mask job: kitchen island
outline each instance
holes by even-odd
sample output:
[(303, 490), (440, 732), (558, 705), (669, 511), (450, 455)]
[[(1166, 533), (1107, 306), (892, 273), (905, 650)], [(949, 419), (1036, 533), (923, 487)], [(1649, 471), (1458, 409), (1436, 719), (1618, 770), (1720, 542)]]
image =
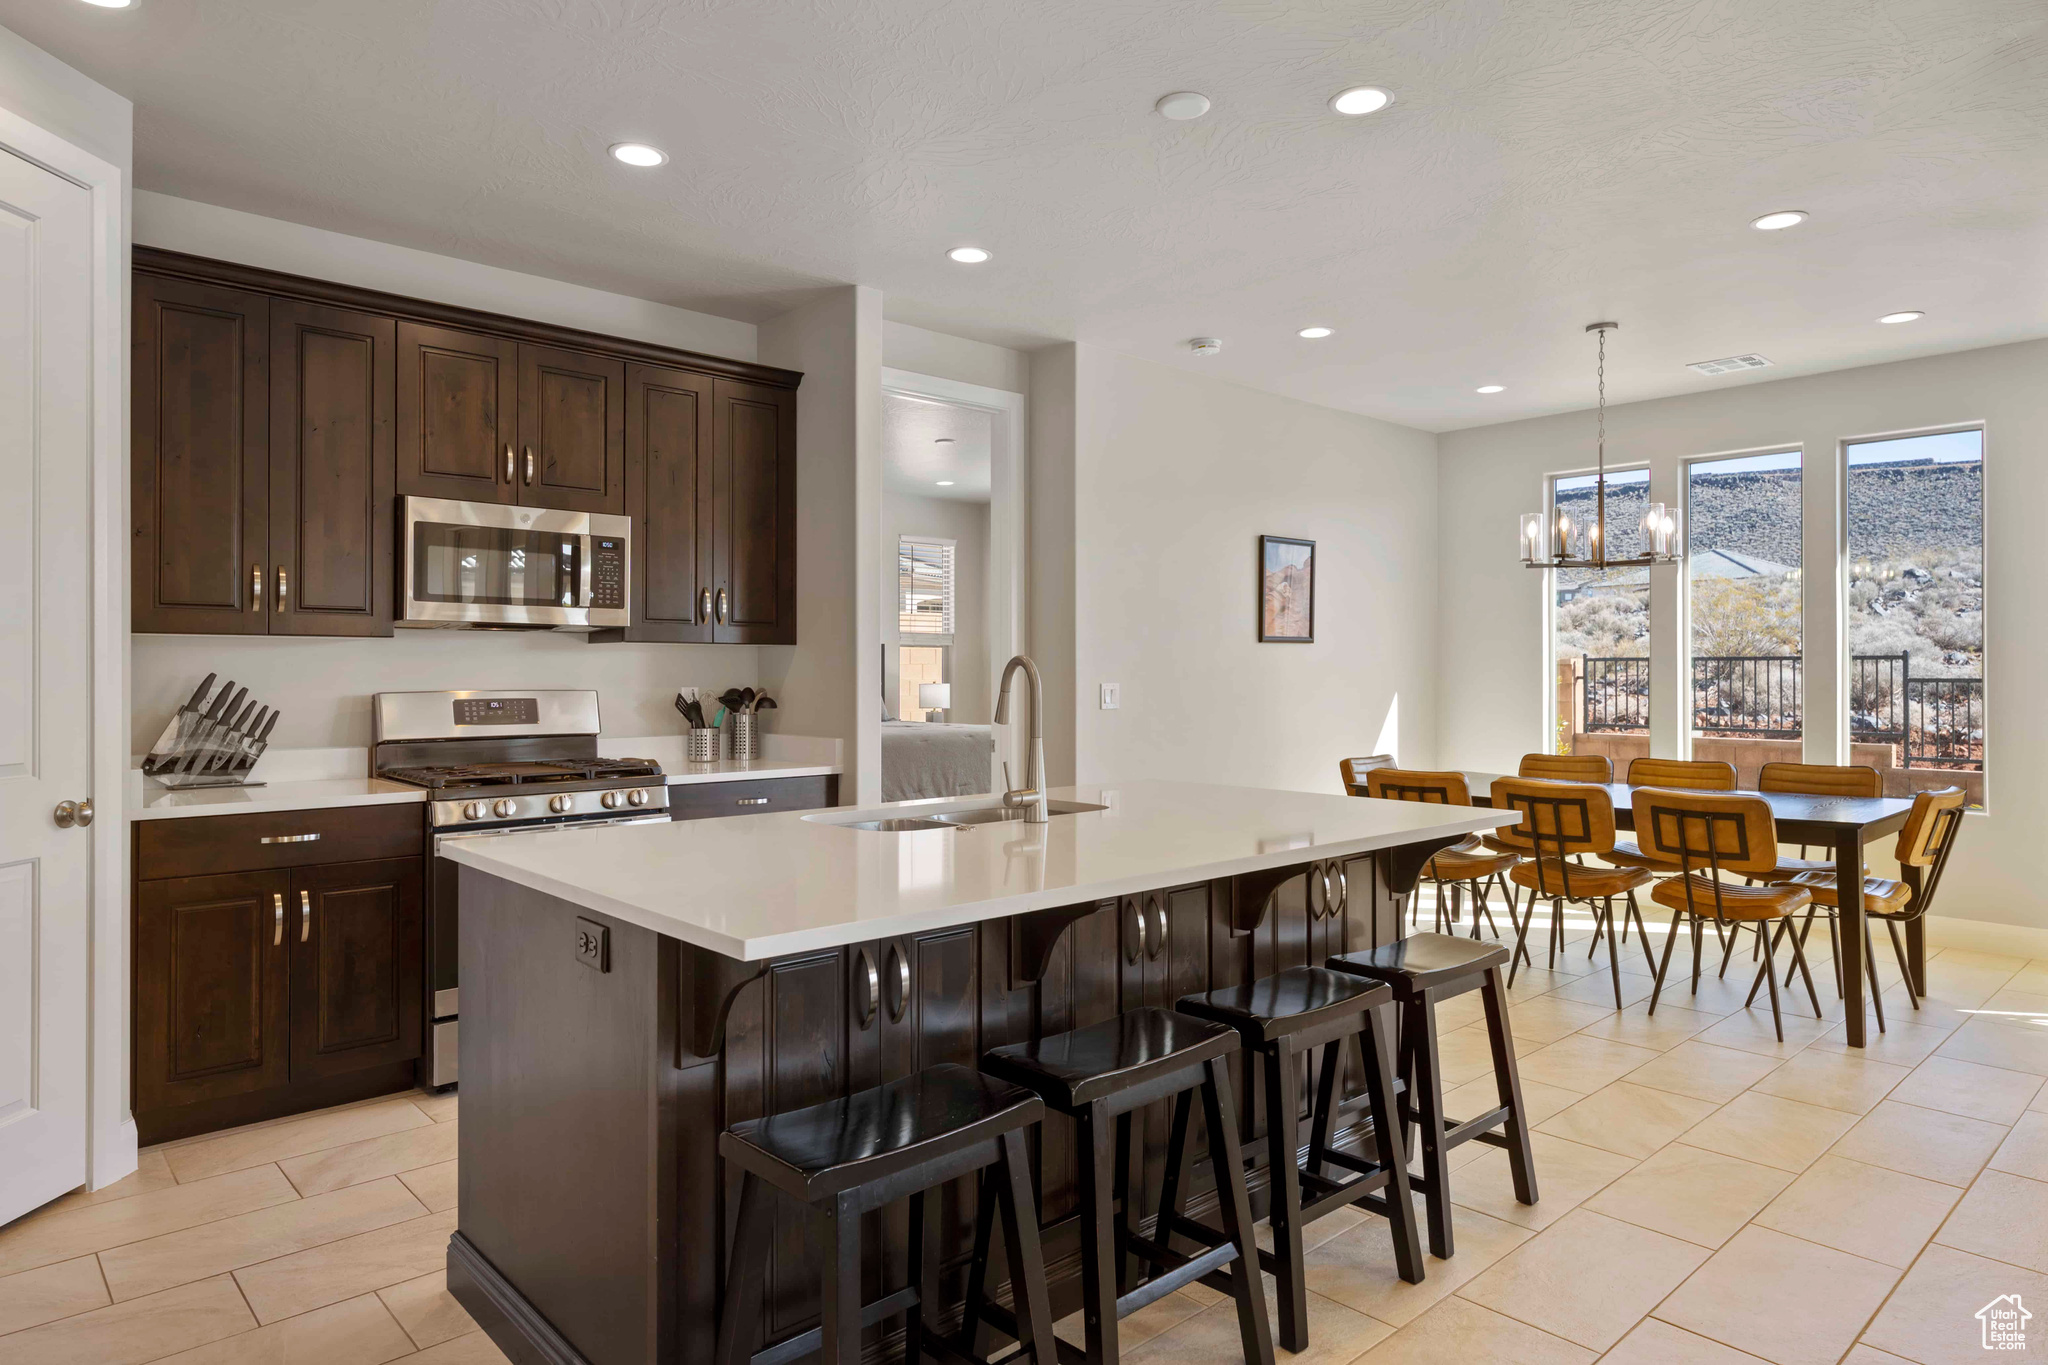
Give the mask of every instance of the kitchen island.
[[(627, 1365), (710, 1360), (737, 1184), (717, 1159), (717, 1135), (732, 1122), (820, 1102), (946, 1061), (972, 1066), (986, 1049), (1389, 941), (1403, 932), (1397, 904), (1431, 854), (1467, 834), (1514, 821), (1513, 813), (1197, 784), (1148, 781), (1053, 790), (1054, 807), (1083, 808), (1028, 825), (982, 798), (472, 839), (447, 852), (461, 867), (464, 1014), (458, 1228), (449, 1251), (449, 1288), (514, 1361)], [(816, 1238), (802, 1209), (781, 1207), (763, 1299), (763, 1342), (781, 1342), (816, 1321)], [(973, 1189), (956, 1184), (926, 1205), (948, 1272), (937, 1314), (957, 1313), (960, 1274), (972, 1247)], [(866, 1299), (907, 1283), (908, 1215), (901, 1204), (869, 1216)], [(1046, 1219), (1072, 1212), (1075, 1184), (1072, 1134), (1053, 1118), (1032, 1142)], [(1168, 1128), (1163, 1105), (1134, 1115), (1133, 1177), (1142, 1218), (1151, 1218)], [(1070, 1226), (1044, 1246), (1058, 1313), (1075, 1305), (1079, 1245)], [(1262, 1130), (1263, 1097), (1238, 1068), (1235, 1088), (1248, 1145)], [(900, 1340), (900, 1319), (869, 1329), (871, 1360)], [(860, 824), (933, 818), (963, 822), (897, 832)], [(1190, 1199), (1198, 1215), (1214, 1192), (1199, 1184)], [(1254, 1206), (1264, 1204), (1264, 1172), (1252, 1174)], [(1363, 1078), (1345, 1077), (1354, 1113)]]

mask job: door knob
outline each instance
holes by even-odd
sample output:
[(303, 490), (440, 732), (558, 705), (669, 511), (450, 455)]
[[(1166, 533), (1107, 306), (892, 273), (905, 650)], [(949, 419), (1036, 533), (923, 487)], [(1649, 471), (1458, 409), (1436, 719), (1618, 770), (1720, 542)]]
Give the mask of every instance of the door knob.
[(65, 828), (90, 826), (94, 817), (93, 800), (89, 798), (75, 802), (70, 800), (60, 801), (53, 810), (53, 818), (58, 827)]

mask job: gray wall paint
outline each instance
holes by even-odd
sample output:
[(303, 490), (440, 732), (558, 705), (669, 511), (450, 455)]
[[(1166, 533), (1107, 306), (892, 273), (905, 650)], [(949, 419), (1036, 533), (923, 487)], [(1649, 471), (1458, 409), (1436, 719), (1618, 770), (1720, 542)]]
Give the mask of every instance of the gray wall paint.
[[(2036, 597), (2048, 571), (2048, 543), (2037, 526), (2048, 498), (2048, 340), (1997, 347), (1614, 407), (1608, 413), (1610, 463), (1649, 463), (1654, 498), (1677, 504), (1681, 459), (1714, 453), (1799, 447), (1803, 450), (1806, 759), (1843, 762), (1847, 726), (1836, 697), (1841, 653), (1843, 552), (1838, 523), (1842, 440), (1975, 422), (1985, 423), (1986, 624), (1989, 815), (1970, 818), (1941, 892), (1941, 909), (1956, 917), (2012, 924), (2048, 925), (2039, 885), (2038, 833), (2048, 820), (2048, 792), (2035, 777), (2048, 750), (2048, 713), (2038, 703), (2048, 662), (2048, 628)], [(1583, 469), (1592, 459), (1593, 414), (1576, 413), (1445, 434), (1440, 438), (1438, 551), (1445, 621), (1436, 673), (1442, 692), (1439, 751), (1445, 765), (1501, 771), (1544, 740), (1544, 576), (1520, 567), (1516, 550), (1517, 514), (1538, 509), (1547, 473)], [(1652, 574), (1653, 672), (1660, 680), (1653, 717), (1653, 752), (1676, 753), (1682, 704), (1677, 571)]]

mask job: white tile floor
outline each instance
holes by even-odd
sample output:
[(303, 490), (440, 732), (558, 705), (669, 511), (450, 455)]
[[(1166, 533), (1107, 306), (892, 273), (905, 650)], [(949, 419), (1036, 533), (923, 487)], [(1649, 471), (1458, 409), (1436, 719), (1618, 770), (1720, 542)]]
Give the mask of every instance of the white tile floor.
[[(1648, 1017), (1646, 964), (1632, 942), (1622, 962), (1627, 1009), (1615, 1012), (1603, 952), (1595, 976), (1581, 925), (1560, 969), (1522, 973), (1511, 996), (1526, 1095), (1537, 1121), (1538, 1206), (1515, 1203), (1502, 1152), (1473, 1143), (1455, 1153), (1458, 1252), (1415, 1287), (1397, 1280), (1383, 1222), (1347, 1212), (1310, 1229), (1311, 1349), (1300, 1362), (1624, 1362), (1924, 1365), (1983, 1357), (1976, 1310), (2014, 1293), (2038, 1316), (2032, 1354), (2048, 1348), (2048, 962), (1948, 950), (1930, 961), (1931, 998), (1916, 1016), (1881, 957), (1891, 1031), (1859, 1054), (1843, 1045), (1840, 1013), (1823, 985), (1824, 1021), (1788, 1013), (1786, 1044), (1772, 1038), (1766, 1009), (1742, 1010), (1748, 979), (1680, 992)], [(0, 1361), (8, 1365), (380, 1365), (472, 1365), (504, 1359), (445, 1292), (440, 1269), (453, 1216), (456, 1101), (419, 1093), (150, 1149), (136, 1175), (99, 1194), (70, 1196), (0, 1229)], [(1205, 1289), (1176, 1294), (1122, 1324), (1128, 1360), (1223, 1365), (1238, 1360), (1233, 1309)], [(1455, 1109), (1491, 1093), (1475, 999), (1443, 1009)]]

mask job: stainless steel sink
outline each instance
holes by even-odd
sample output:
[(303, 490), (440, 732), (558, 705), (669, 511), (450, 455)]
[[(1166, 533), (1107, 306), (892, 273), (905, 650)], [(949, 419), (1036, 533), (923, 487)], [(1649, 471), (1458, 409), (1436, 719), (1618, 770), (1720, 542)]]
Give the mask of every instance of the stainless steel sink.
[[(1024, 812), (1020, 809), (1012, 810), (997, 806), (993, 807), (945, 813), (932, 817), (937, 821), (964, 827), (1022, 820)], [(1107, 809), (1104, 805), (1070, 801), (1052, 800), (1048, 802), (1048, 815), (1067, 815)]]
[(894, 817), (845, 823), (844, 828), (884, 832), (907, 832), (957, 830), (959, 826), (949, 822), (935, 819), (912, 817)]

